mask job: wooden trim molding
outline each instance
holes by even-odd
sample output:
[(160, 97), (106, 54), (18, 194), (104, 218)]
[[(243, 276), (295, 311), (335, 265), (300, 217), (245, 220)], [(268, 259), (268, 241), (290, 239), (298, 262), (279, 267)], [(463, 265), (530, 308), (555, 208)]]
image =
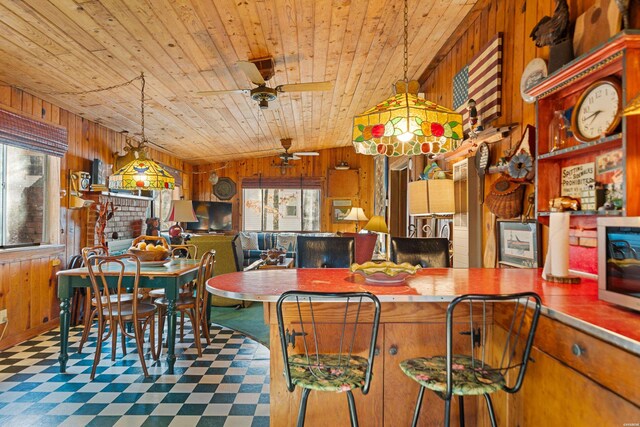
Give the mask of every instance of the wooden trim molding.
[(0, 263), (7, 263), (41, 258), (45, 257), (61, 255), (64, 254), (65, 246), (58, 244), (53, 245), (48, 245), (34, 246), (11, 249), (4, 249), (0, 250)]

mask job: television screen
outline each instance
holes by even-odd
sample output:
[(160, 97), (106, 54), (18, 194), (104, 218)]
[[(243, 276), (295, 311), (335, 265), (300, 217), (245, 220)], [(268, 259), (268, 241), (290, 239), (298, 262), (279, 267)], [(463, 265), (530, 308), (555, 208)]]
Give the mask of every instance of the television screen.
[(220, 202), (197, 201), (193, 201), (193, 206), (198, 222), (188, 222), (186, 229), (192, 231), (219, 231), (232, 230), (232, 203)]

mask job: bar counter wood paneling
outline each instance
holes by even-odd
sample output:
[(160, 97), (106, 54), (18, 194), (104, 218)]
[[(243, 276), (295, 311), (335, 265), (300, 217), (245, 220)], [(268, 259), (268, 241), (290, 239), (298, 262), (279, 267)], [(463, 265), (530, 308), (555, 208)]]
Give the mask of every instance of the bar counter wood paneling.
[[(400, 371), (398, 364), (405, 359), (425, 355), (444, 354), (445, 312), (448, 302), (457, 295), (469, 293), (493, 294), (533, 291), (542, 296), (543, 308), (530, 365), (523, 387), (518, 394), (511, 395), (501, 392), (492, 395), (499, 425), (618, 425), (640, 421), (640, 395), (637, 384), (640, 367), (640, 314), (597, 300), (597, 282), (585, 279), (580, 285), (551, 284), (540, 279), (541, 271), (536, 269), (424, 269), (401, 286), (369, 286), (360, 275), (355, 277), (346, 269), (292, 269), (255, 271), (222, 275), (209, 280), (207, 289), (217, 295), (265, 302), (265, 321), (270, 325), (271, 367), (271, 424), (281, 426), (295, 425), (300, 392), (289, 393), (284, 384), (282, 359), (274, 303), (282, 292), (292, 289), (325, 292), (348, 291), (371, 291), (382, 301), (381, 325), (377, 345), (379, 351), (374, 364), (374, 375), (369, 395), (354, 393), (361, 426), (409, 426), (419, 386)], [(310, 393), (306, 426), (320, 426), (328, 423), (348, 424), (347, 400), (342, 394)], [(443, 403), (434, 393), (425, 393), (420, 426), (442, 426)], [(489, 426), (484, 399), (465, 399), (466, 420), (470, 425)], [(328, 307), (316, 309), (316, 319), (323, 324), (332, 324), (339, 316)], [(495, 318), (489, 339), (495, 334), (503, 334), (505, 314), (498, 310), (489, 314)], [(457, 403), (453, 403), (452, 420), (457, 425)]]

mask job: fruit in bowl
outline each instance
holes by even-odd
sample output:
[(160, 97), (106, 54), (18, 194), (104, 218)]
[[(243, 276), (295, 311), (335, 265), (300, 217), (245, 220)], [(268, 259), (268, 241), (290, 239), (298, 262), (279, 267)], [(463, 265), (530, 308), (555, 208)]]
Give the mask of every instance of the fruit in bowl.
[(168, 258), (169, 250), (162, 244), (153, 243), (155, 242), (159, 240), (156, 236), (153, 242), (142, 240), (138, 241), (139, 238), (133, 241), (134, 245), (129, 250), (129, 252), (137, 256), (141, 262), (150, 261), (161, 261)]

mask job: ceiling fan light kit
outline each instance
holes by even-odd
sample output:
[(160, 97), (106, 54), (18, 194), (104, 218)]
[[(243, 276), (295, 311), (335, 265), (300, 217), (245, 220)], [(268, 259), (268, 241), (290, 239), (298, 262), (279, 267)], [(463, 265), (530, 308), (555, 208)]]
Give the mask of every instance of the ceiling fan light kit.
[(459, 113), (417, 96), (419, 85), (416, 81), (408, 81), (408, 0), (404, 0), (404, 79), (396, 83), (396, 94), (359, 115), (354, 118), (353, 127), (353, 143), (356, 153), (370, 155), (398, 156), (442, 153), (454, 150), (458, 140), (463, 139), (462, 117)]

